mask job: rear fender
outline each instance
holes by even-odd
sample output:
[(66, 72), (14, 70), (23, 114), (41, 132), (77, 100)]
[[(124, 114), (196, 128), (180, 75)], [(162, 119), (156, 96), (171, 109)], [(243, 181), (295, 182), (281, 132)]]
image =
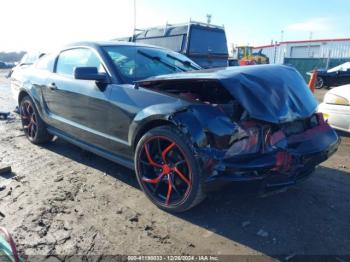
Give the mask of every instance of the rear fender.
[(27, 94), (32, 100), (41, 118), (44, 119), (44, 114), (42, 106), (42, 98), (40, 90), (35, 88), (32, 88), (30, 84), (25, 84), (24, 82), (23, 86), (25, 87), (21, 87), (19, 91), (18, 100), (18, 105), (20, 105), (20, 99), (26, 95), (23, 94)]

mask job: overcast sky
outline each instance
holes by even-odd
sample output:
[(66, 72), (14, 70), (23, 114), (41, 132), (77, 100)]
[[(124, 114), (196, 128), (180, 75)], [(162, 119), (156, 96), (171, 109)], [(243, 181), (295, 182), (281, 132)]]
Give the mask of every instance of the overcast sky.
[[(281, 41), (281, 30), (284, 30), (284, 40), (299, 40), (308, 39), (312, 31), (312, 39), (350, 37), (350, 0), (311, 0), (307, 1), (297, 0), (168, 0), (136, 0), (137, 12), (136, 20), (138, 28), (176, 23), (187, 22), (191, 18), (197, 21), (206, 21), (206, 14), (212, 14), (212, 24), (225, 25), (228, 42), (236, 44), (249, 44), (254, 45), (269, 44), (271, 40)], [(0, 45), (0, 51), (39, 50), (46, 51), (66, 43), (84, 40), (105, 40), (132, 35), (134, 17), (133, 0), (1, 0), (0, 19), (1, 24)]]

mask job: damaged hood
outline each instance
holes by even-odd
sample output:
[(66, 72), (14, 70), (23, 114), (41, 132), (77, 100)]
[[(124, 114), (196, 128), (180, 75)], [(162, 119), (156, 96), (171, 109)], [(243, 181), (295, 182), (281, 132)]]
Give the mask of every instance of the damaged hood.
[(257, 119), (273, 123), (281, 123), (309, 117), (315, 112), (317, 106), (317, 102), (302, 77), (294, 68), (281, 65), (258, 65), (256, 66), (232, 67), (217, 69), (194, 71), (154, 77), (138, 82), (138, 85), (146, 87), (159, 84), (170, 81), (189, 83), (195, 81), (218, 81), (247, 111), (251, 117)]

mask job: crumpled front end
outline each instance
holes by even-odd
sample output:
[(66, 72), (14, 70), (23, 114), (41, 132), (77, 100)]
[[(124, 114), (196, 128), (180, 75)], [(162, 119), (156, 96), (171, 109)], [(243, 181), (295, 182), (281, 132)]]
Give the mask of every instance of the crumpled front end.
[(205, 168), (208, 175), (206, 181), (209, 188), (215, 188), (223, 184), (238, 181), (262, 181), (264, 189), (272, 189), (295, 184), (298, 181), (303, 179), (312, 174), (316, 166), (328, 159), (337, 150), (340, 140), (335, 132), (323, 119), (322, 114), (316, 114), (309, 118), (288, 123), (281, 125), (274, 125), (253, 121), (241, 122), (243, 132), (246, 132), (247, 136), (235, 142), (226, 150), (219, 150), (213, 157), (213, 149), (203, 149), (202, 153), (210, 158)]
[(224, 69), (156, 77), (140, 83), (142, 87), (158, 92), (167, 94), (188, 102), (189, 104), (169, 115), (169, 120), (191, 139), (193, 147), (197, 153), (196, 157), (201, 161), (208, 186), (235, 181), (262, 181), (266, 187), (275, 187), (293, 184), (297, 181), (312, 173), (317, 165), (329, 158), (337, 149), (339, 144), (339, 139), (336, 133), (324, 120), (321, 114), (315, 114), (317, 102), (300, 75), (295, 69), (284, 66), (270, 65), (232, 69)]

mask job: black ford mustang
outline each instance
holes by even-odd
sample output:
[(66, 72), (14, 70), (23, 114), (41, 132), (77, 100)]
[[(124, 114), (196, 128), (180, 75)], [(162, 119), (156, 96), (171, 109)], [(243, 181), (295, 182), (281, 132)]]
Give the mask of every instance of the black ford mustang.
[(18, 99), (24, 131), (29, 140), (35, 144), (47, 142), (56, 136), (118, 163), (135, 169), (139, 184), (151, 201), (165, 210), (177, 212), (189, 209), (203, 200), (209, 188), (235, 181), (260, 181), (264, 189), (290, 185), (312, 173), (317, 165), (326, 159), (337, 150), (339, 138), (319, 114), (315, 114), (316, 101), (301, 77), (294, 69), (285, 66), (271, 65), (202, 70), (186, 57), (168, 50), (144, 45), (108, 42), (100, 43), (80, 43), (69, 46), (55, 54), (44, 56), (34, 65), (22, 71), (12, 82), (12, 89), (18, 93)]

